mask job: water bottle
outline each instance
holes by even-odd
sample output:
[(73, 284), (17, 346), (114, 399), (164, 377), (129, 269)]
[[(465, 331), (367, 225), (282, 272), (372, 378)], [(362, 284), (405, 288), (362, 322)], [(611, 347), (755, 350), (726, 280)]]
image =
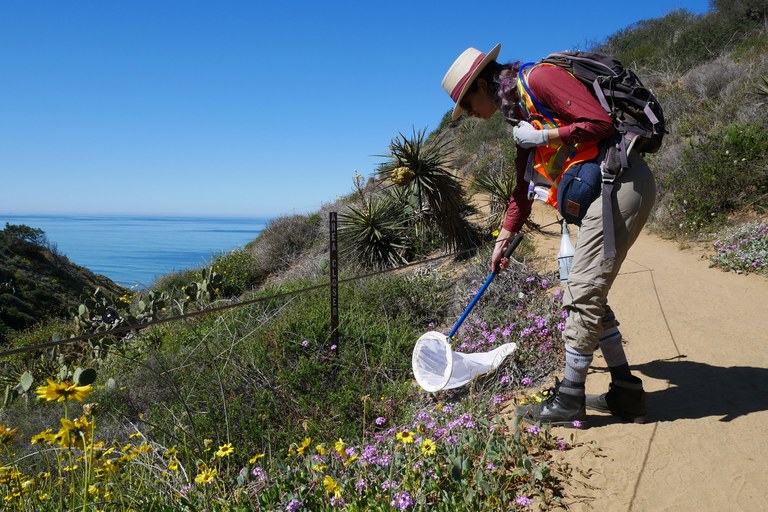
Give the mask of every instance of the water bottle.
[(566, 284), (568, 280), (568, 276), (572, 263), (575, 252), (575, 248), (572, 244), (568, 230), (566, 221), (562, 220), (562, 226), (561, 245), (558, 253), (558, 257), (560, 280), (562, 284)]

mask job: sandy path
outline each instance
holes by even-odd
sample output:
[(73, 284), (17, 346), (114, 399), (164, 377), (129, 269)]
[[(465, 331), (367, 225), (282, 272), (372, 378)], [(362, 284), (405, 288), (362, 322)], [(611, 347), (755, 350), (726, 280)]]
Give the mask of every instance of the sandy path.
[[(585, 444), (565, 454), (567, 461), (583, 469), (591, 467), (594, 472), (587, 481), (596, 490), (577, 485), (572, 492), (590, 499), (573, 505), (570, 510), (627, 511), (768, 511), (768, 331), (765, 324), (768, 313), (768, 280), (762, 277), (734, 275), (710, 268), (697, 251), (680, 250), (675, 243), (644, 233), (634, 245), (608, 298), (621, 323), (627, 355), (634, 372), (644, 380), (649, 412), (648, 423), (639, 425), (616, 422), (609, 416), (589, 412), (590, 429), (576, 431), (557, 429), (560, 436), (575, 432), (576, 441)], [(601, 358), (596, 357), (587, 384), (587, 393), (605, 392), (610, 379)], [(554, 237), (538, 238), (537, 247), (541, 252), (555, 251), (560, 242)], [(537, 209), (535, 221), (545, 223), (548, 214)]]

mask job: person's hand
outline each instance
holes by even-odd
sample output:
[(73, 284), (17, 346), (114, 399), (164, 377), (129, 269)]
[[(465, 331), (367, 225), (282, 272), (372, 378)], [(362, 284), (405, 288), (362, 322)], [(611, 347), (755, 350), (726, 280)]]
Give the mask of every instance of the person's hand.
[(509, 258), (503, 257), (504, 253), (509, 245), (509, 236), (504, 236), (502, 239), (501, 234), (496, 242), (492, 256), (492, 261), (491, 272), (493, 273), (498, 270), (505, 271), (509, 263)]
[(514, 140), (516, 144), (524, 148), (529, 148), (547, 144), (549, 140), (548, 130), (545, 129), (539, 130), (529, 123), (525, 121), (520, 121), (512, 130)]

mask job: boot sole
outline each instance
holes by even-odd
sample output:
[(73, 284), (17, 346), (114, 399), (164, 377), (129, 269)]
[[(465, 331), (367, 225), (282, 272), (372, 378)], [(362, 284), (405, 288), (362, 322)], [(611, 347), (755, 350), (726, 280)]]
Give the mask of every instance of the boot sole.
[(522, 419), (520, 420), (530, 425), (538, 424), (578, 429), (584, 429), (588, 427), (586, 419), (582, 420), (574, 420), (579, 421), (580, 425), (577, 427), (573, 425), (573, 421), (556, 421), (536, 420), (532, 418), (525, 416), (517, 416)]
[(638, 424), (642, 424), (646, 423), (646, 415), (637, 416), (629, 415), (624, 414), (624, 415), (615, 413), (609, 409), (596, 406), (585, 405), (588, 410), (590, 410), (605, 413), (617, 417), (622, 420), (626, 422)]

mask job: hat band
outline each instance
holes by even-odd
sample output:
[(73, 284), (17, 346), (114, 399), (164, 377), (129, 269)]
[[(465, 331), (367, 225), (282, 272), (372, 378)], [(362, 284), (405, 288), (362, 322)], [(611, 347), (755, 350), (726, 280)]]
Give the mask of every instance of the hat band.
[(458, 102), (459, 97), (467, 81), (477, 67), (483, 60), (487, 55), (483, 53), (480, 53), (471, 66), (469, 70), (456, 85), (452, 91), (450, 95), (454, 102)]

